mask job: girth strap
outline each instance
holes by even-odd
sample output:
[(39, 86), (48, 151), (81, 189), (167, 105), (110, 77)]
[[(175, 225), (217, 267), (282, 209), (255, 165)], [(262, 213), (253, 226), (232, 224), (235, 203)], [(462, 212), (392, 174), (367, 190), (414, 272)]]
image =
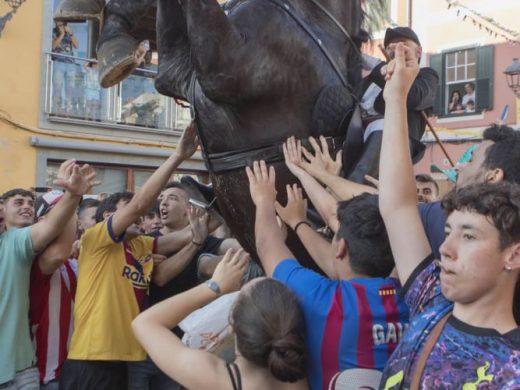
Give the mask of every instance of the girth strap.
[[(213, 172), (218, 173), (231, 170), (243, 169), (247, 166), (252, 165), (253, 161), (263, 160), (267, 163), (279, 162), (284, 160), (283, 151), (283, 143), (279, 143), (255, 149), (218, 153), (209, 153), (207, 156)], [(343, 143), (344, 137), (340, 136), (338, 137), (326, 137), (326, 139), (331, 155), (341, 148)], [(302, 145), (307, 148), (311, 147), (307, 139), (302, 140)]]

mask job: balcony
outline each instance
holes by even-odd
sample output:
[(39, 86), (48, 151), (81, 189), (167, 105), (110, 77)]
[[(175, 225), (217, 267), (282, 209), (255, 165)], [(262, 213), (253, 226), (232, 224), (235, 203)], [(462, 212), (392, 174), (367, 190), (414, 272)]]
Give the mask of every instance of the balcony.
[(85, 125), (121, 128), (132, 130), (152, 129), (162, 131), (169, 131), (183, 129), (190, 121), (190, 109), (186, 106), (182, 107), (172, 99), (159, 94), (155, 89), (154, 84), (155, 70), (138, 68), (129, 77), (113, 87), (106, 89), (99, 87), (97, 65), (95, 60), (47, 52), (45, 56), (46, 63), (45, 104), (45, 112), (49, 121), (71, 123)]

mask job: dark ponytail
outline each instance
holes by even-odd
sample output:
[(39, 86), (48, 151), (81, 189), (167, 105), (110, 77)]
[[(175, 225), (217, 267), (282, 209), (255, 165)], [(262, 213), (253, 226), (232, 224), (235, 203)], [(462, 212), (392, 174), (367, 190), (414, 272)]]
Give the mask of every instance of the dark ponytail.
[(276, 379), (286, 382), (293, 382), (302, 379), (306, 376), (305, 364), (304, 321), (296, 296), (283, 284), (272, 279), (266, 278), (252, 283), (254, 283), (247, 292), (242, 293), (232, 312), (232, 321), (237, 338), (237, 347), (241, 355), (246, 359), (262, 367), (267, 367)]

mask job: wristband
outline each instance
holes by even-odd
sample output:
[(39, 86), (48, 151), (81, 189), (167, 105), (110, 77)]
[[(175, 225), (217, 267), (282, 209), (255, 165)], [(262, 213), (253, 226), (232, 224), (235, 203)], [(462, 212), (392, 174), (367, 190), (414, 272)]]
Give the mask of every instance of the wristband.
[(206, 282), (207, 287), (211, 290), (218, 296), (220, 296), (221, 292), (220, 287), (214, 280), (211, 279)]
[(311, 227), (310, 223), (308, 221), (304, 220), (301, 220), (303, 221), (298, 222), (295, 226), (293, 230), (294, 230), (295, 233), (297, 233), (297, 229), (303, 224), (309, 226), (307, 227)]

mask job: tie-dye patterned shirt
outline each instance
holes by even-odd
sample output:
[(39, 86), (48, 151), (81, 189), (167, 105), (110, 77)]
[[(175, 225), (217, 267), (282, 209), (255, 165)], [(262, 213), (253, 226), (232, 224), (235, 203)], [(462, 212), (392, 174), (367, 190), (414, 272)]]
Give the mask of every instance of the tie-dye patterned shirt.
[[(520, 327), (502, 335), (493, 329), (479, 328), (466, 324), (451, 315), (430, 354), (420, 381), (420, 389), (429, 390), (470, 390), (497, 389), (520, 390)], [(380, 387), (384, 390), (409, 389), (415, 368), (428, 335), (439, 321), (453, 309), (453, 303), (442, 296), (439, 278), (440, 270), (438, 261), (432, 261), (430, 256), (413, 273), (403, 289), (405, 300), (410, 309), (410, 324), (401, 342), (389, 360), (384, 372)]]

